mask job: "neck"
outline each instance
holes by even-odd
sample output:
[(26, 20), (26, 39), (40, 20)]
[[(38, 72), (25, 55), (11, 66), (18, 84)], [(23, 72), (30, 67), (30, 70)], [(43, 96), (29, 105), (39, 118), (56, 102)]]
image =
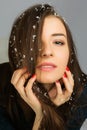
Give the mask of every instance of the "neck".
[(44, 85), (44, 86), (48, 92), (54, 87), (55, 87), (55, 83), (47, 83), (45, 84)]

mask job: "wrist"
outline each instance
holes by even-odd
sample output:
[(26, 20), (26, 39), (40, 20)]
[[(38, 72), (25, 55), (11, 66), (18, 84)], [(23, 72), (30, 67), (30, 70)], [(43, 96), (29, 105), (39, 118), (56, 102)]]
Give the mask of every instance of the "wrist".
[(43, 113), (42, 112), (40, 113), (36, 113), (35, 120), (40, 121), (43, 117)]
[(33, 129), (31, 130), (38, 130), (40, 126), (41, 120), (42, 122), (43, 114), (39, 113), (40, 114), (36, 114), (33, 126)]

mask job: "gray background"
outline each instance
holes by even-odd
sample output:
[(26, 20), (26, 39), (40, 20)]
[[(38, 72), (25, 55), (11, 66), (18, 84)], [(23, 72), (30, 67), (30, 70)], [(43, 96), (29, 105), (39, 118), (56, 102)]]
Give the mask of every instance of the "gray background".
[[(19, 14), (25, 9), (33, 4), (38, 3), (48, 3), (54, 6), (57, 11), (63, 16), (69, 25), (72, 32), (77, 49), (78, 53), (78, 57), (80, 62), (81, 68), (82, 66), (83, 71), (87, 73), (87, 50), (86, 52), (87, 48), (87, 0), (0, 0), (0, 63), (8, 61), (8, 40), (12, 24), (17, 15)], [(87, 130), (87, 121), (85, 121), (83, 126), (82, 126), (81, 130)]]
[(32, 4), (39, 3), (48, 3), (54, 6), (59, 13), (65, 18), (69, 25), (72, 32), (77, 49), (78, 53), (78, 57), (80, 62), (81, 68), (82, 66), (83, 71), (87, 73), (87, 57), (86, 59), (87, 51), (86, 53), (87, 45), (87, 0), (0, 0), (0, 63), (8, 61), (8, 40), (12, 24), (17, 15), (21, 13), (24, 9), (32, 5)]

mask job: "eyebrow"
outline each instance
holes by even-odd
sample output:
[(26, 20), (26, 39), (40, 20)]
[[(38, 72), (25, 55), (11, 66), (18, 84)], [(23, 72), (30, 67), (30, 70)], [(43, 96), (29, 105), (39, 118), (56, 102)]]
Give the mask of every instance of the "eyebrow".
[(66, 37), (66, 35), (62, 33), (55, 33), (51, 35), (54, 36), (62, 36)]

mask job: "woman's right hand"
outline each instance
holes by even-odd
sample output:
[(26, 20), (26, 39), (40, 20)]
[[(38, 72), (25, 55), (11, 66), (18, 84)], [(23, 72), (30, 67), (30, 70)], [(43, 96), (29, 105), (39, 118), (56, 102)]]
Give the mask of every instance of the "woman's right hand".
[(42, 114), (42, 110), (41, 105), (39, 101), (33, 92), (32, 89), (33, 84), (36, 79), (36, 75), (33, 75), (29, 80), (25, 88), (24, 85), (26, 81), (30, 75), (26, 68), (21, 68), (23, 69), (19, 69), (14, 72), (12, 77), (11, 82), (14, 86), (15, 88), (18, 92), (24, 101), (33, 109), (36, 114), (37, 116), (38, 114), (38, 116)]

